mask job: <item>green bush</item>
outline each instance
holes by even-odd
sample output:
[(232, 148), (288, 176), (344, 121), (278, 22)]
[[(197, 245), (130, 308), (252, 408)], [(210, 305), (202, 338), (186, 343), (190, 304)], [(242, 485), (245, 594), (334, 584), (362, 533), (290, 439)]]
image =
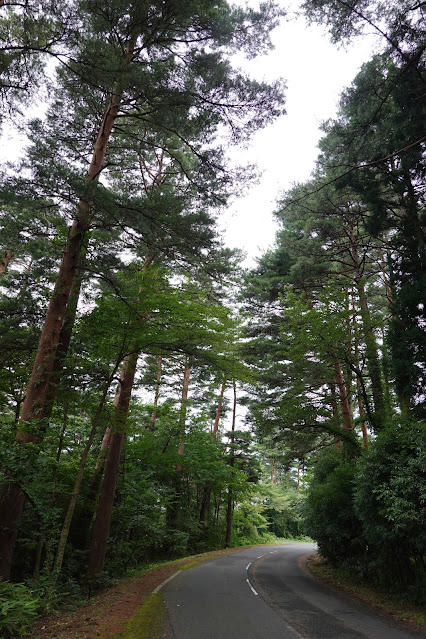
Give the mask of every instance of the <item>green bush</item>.
[(356, 466), (348, 462), (336, 449), (322, 456), (318, 459), (308, 494), (305, 508), (306, 528), (309, 535), (317, 541), (320, 554), (334, 566), (347, 567), (355, 565), (365, 553), (365, 541), (362, 535), (362, 525), (354, 509), (353, 496), (353, 489), (356, 478)]
[(0, 582), (0, 636), (5, 638), (18, 636), (22, 637), (26, 630), (34, 621), (37, 617), (40, 606), (40, 597), (29, 587), (21, 583), (13, 584), (9, 582)]
[(426, 571), (425, 567), (426, 545), (426, 424), (419, 422), (398, 419), (379, 435), (373, 445), (370, 453), (360, 462), (354, 494), (355, 509), (358, 517), (363, 522), (363, 531), (368, 547), (368, 563), (364, 568), (376, 582), (384, 584), (394, 583), (398, 588), (411, 589), (426, 596)]

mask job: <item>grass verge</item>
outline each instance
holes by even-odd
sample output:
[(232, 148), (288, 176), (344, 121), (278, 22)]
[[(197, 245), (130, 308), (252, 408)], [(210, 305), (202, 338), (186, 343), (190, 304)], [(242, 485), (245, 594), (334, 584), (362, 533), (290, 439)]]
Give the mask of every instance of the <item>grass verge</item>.
[(143, 604), (126, 624), (126, 629), (117, 635), (117, 639), (158, 639), (160, 636), (167, 617), (167, 611), (165, 603), (161, 594), (157, 593), (153, 593), (146, 596)]

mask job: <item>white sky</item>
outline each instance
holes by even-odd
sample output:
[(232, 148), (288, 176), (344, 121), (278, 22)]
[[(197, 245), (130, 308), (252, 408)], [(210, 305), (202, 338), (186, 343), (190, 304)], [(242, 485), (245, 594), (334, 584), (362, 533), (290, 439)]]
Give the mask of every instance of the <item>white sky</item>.
[[(232, 155), (239, 162), (257, 163), (263, 174), (259, 183), (251, 188), (246, 196), (235, 201), (227, 212), (222, 215), (220, 223), (227, 245), (245, 250), (248, 256), (245, 265), (252, 266), (256, 256), (260, 256), (268, 247), (273, 245), (277, 227), (272, 216), (279, 194), (294, 184), (309, 179), (317, 154), (317, 144), (321, 136), (320, 123), (335, 116), (339, 95), (344, 88), (350, 85), (362, 64), (371, 57), (376, 40), (371, 37), (358, 38), (350, 47), (338, 48), (330, 43), (329, 37), (324, 29), (314, 25), (309, 27), (303, 17), (293, 18), (289, 17), (271, 34), (275, 49), (267, 55), (248, 61), (238, 60), (238, 64), (249, 72), (256, 79), (269, 81), (282, 77), (286, 80), (286, 115), (256, 134), (249, 148), (239, 152), (233, 150)], [(297, 7), (298, 1), (294, 0), (292, 4)]]

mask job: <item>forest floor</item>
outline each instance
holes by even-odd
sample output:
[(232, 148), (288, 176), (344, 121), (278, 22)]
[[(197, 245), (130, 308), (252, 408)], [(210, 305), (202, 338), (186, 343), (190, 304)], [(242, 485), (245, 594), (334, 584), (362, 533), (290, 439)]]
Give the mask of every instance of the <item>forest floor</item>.
[[(65, 611), (40, 619), (30, 634), (35, 639), (134, 639), (149, 639), (160, 636), (159, 622), (161, 626), (163, 612), (162, 596), (153, 594), (154, 589), (179, 570), (187, 569), (204, 561), (242, 550), (235, 548), (206, 553), (169, 562), (143, 571), (131, 577), (125, 578), (115, 585), (107, 588), (72, 611)], [(378, 592), (355, 581), (340, 571), (334, 570), (327, 566), (318, 555), (311, 555), (308, 561), (309, 568), (315, 576), (386, 613), (410, 623), (418, 629), (426, 630), (426, 608), (404, 604), (386, 594)], [(132, 620), (137, 623), (138, 632), (134, 635)]]

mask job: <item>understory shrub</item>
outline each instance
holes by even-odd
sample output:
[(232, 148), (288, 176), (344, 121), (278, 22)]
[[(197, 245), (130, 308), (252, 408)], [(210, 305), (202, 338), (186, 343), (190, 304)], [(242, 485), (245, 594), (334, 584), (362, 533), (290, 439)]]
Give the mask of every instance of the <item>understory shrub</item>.
[(368, 549), (367, 564), (364, 568), (370, 578), (380, 584), (395, 584), (401, 589), (407, 590), (419, 603), (426, 600), (426, 424), (406, 419), (399, 418), (377, 437), (370, 454), (365, 456), (359, 463), (354, 494), (355, 511), (363, 524), (363, 531)]
[(306, 505), (306, 523), (308, 532), (317, 542), (321, 555), (335, 567), (346, 568), (359, 577), (386, 589), (402, 593), (405, 598), (416, 603), (423, 603), (426, 598), (426, 427), (424, 423), (397, 416), (377, 437), (371, 446), (370, 451), (351, 461), (346, 460), (345, 456), (334, 450), (319, 457), (309, 490)]
[(26, 630), (34, 621), (37, 617), (40, 606), (40, 597), (30, 588), (22, 583), (14, 583), (0, 581), (0, 636), (5, 638), (23, 636)]
[(356, 478), (356, 468), (353, 462), (346, 461), (343, 455), (336, 449), (323, 455), (318, 459), (308, 494), (305, 509), (307, 533), (317, 541), (319, 552), (334, 566), (348, 567), (353, 565), (364, 552), (364, 543), (361, 524), (354, 509), (353, 498), (353, 489)]

